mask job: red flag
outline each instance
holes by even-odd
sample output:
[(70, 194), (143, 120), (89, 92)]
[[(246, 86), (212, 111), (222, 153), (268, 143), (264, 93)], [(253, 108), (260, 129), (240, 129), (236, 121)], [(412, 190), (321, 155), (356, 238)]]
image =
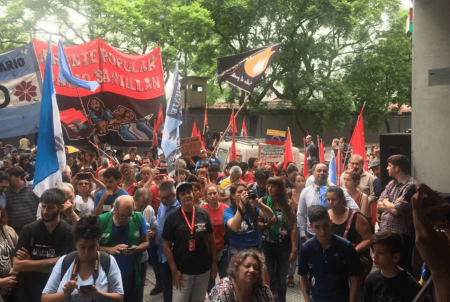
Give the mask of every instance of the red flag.
[(286, 141), (284, 156), (284, 166), (283, 164), (284, 169), (286, 169), (289, 161), (293, 162), (294, 160), (293, 152), (292, 147), (292, 142), (290, 132), (290, 130), (288, 126)]
[(319, 154), (319, 162), (321, 163), (325, 161), (325, 154), (324, 150), (323, 141), (322, 139), (318, 138)]
[(359, 155), (363, 158), (364, 162), (364, 168), (367, 172), (368, 169), (368, 165), (366, 157), (365, 143), (364, 128), (363, 115), (363, 111), (365, 106), (363, 106), (361, 110), (359, 118), (356, 125), (351, 139), (349, 145), (353, 147), (352, 152), (353, 155)]
[(234, 109), (232, 109), (231, 115), (230, 117), (229, 124), (232, 124), (232, 134), (237, 133), (237, 129), (236, 122), (234, 115)]
[(206, 104), (205, 111), (204, 120), (204, 124), (205, 126), (208, 125), (207, 110), (207, 106)]
[(303, 171), (303, 175), (305, 178), (306, 180), (309, 176), (308, 163), (307, 158), (306, 143), (304, 140), (304, 156)]
[(193, 137), (198, 136), (198, 132), (195, 118), (193, 124), (191, 135), (191, 137)]
[(339, 148), (338, 151), (337, 155), (335, 156), (336, 172), (337, 184), (335, 185), (341, 186), (340, 181), (340, 176), (342, 175), (343, 171), (342, 155), (341, 148)]
[(157, 122), (158, 121), (154, 120), (154, 127), (153, 136), (152, 147), (157, 147), (158, 145), (158, 141), (157, 132), (156, 128), (157, 130)]
[(236, 150), (235, 137), (235, 133), (233, 133), (232, 136), (232, 143), (229, 154), (230, 155), (229, 160), (231, 161), (236, 160)]
[(206, 149), (205, 146), (203, 138), (201, 133), (199, 129), (197, 132), (197, 135), (199, 139), (201, 149), (205, 150)]
[(164, 115), (163, 117), (162, 107), (160, 103), (157, 119), (156, 126), (155, 130), (156, 129), (159, 134), (159, 130), (164, 121)]
[(241, 131), (241, 137), (245, 137), (243, 138), (247, 139), (247, 133), (245, 121), (245, 116), (243, 119), (243, 123)]

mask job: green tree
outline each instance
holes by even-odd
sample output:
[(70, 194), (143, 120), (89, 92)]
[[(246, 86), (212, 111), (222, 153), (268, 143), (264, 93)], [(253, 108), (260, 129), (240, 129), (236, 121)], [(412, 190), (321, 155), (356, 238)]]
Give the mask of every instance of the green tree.
[[(200, 50), (199, 59), (202, 66), (212, 66), (216, 57), (243, 52), (259, 47), (277, 42), (283, 42), (281, 50), (270, 70), (255, 90), (247, 107), (247, 114), (251, 113), (250, 120), (250, 133), (255, 133), (258, 114), (262, 107), (261, 102), (269, 93), (273, 93), (293, 109), (292, 114), (305, 135), (309, 132), (303, 126), (306, 121), (311, 120), (318, 134), (324, 134), (326, 122), (331, 120), (338, 128), (342, 127), (354, 116), (352, 112), (355, 108), (351, 92), (345, 80), (345, 75), (355, 56), (366, 51), (375, 45), (378, 38), (381, 34), (383, 25), (382, 17), (385, 12), (391, 10), (394, 4), (387, 0), (325, 0), (321, 1), (307, 0), (285, 1), (249, 0), (203, 0), (203, 4), (210, 10), (214, 23), (213, 31), (216, 35), (216, 39), (212, 39)], [(209, 68), (200, 66), (199, 70), (207, 73)], [(228, 98), (234, 97), (237, 93), (230, 93)], [(245, 97), (241, 93), (240, 102)]]
[(412, 51), (411, 42), (405, 33), (404, 26), (404, 22), (408, 15), (408, 11), (401, 11), (391, 16), (388, 30), (384, 32), (374, 47), (366, 52), (358, 55), (355, 59), (346, 77), (346, 81), (357, 104), (361, 106), (366, 103), (365, 115), (364, 118), (367, 125), (372, 131), (381, 131), (383, 120), (386, 124), (386, 128), (390, 133), (390, 127), (387, 118), (389, 104), (410, 104), (411, 96), (412, 70)]

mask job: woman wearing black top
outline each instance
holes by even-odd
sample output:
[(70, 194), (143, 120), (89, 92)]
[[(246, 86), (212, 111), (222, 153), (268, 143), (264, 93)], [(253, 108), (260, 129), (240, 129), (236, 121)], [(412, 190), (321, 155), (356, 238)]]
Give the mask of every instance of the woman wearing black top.
[(34, 167), (30, 164), (29, 157), (26, 155), (21, 155), (19, 161), (19, 166), (22, 167), (25, 172), (25, 179), (28, 181), (32, 181), (34, 178)]

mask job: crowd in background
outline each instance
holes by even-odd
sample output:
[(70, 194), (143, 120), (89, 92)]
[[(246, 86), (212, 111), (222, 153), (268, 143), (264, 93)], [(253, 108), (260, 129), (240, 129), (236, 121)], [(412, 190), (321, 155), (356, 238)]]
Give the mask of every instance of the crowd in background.
[[(66, 149), (67, 164), (62, 175), (63, 182), (48, 190), (38, 199), (32, 189), (36, 153), (31, 151), (29, 142), (22, 141), (18, 149), (8, 144), (2, 148), (3, 156), (0, 172), (0, 295), (4, 301), (142, 301), (147, 269), (150, 263), (157, 283), (149, 295), (163, 294), (164, 301), (286, 301), (287, 287), (295, 287), (294, 275), (299, 274), (300, 290), (306, 301), (411, 301), (432, 274), (440, 276), (440, 280), (448, 280), (448, 263), (436, 264), (436, 251), (428, 251), (424, 243), (432, 237), (434, 249), (449, 232), (445, 219), (448, 208), (436, 212), (433, 222), (440, 222), (439, 233), (430, 228), (424, 213), (416, 213), (425, 200), (436, 206), (444, 202), (427, 187), (420, 184), (409, 175), (409, 160), (404, 155), (393, 155), (387, 160), (389, 176), (393, 179), (385, 188), (381, 188), (379, 149), (374, 145), (366, 158), (353, 154), (343, 138), (333, 140), (332, 154), (342, 151), (344, 171), (336, 183), (329, 181), (329, 162), (318, 162), (317, 147), (307, 136), (307, 152), (310, 177), (306, 179), (295, 162), (262, 162), (257, 158), (246, 158), (238, 151), (235, 160), (223, 163), (216, 155), (214, 146), (209, 146), (195, 157), (178, 159), (173, 171), (168, 172), (164, 154), (156, 148), (138, 154), (137, 148), (119, 149), (107, 144), (102, 149), (82, 150), (72, 154)], [(425, 263), (421, 274), (414, 265), (415, 245)], [(443, 294), (437, 289), (435, 295), (439, 299)], [(439, 251), (449, 251), (445, 243)], [(369, 170), (364, 169), (366, 159)]]

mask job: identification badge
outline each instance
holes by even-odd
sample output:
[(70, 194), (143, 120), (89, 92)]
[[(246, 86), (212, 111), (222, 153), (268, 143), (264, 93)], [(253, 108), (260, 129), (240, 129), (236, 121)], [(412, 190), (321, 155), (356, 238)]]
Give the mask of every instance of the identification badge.
[(195, 239), (190, 239), (189, 242), (189, 251), (195, 251)]

